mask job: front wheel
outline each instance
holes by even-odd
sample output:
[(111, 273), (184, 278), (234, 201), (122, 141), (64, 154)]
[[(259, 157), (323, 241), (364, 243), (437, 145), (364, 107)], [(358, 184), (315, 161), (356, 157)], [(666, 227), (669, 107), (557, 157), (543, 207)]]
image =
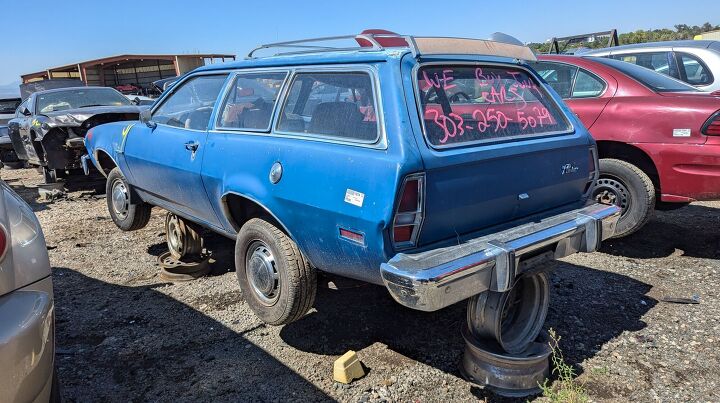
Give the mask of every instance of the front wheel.
[(270, 325), (282, 325), (298, 320), (313, 306), (317, 288), (317, 279), (315, 270), (304, 257), (293, 240), (271, 223), (262, 219), (255, 218), (250, 220), (243, 225), (237, 236), (235, 251), (236, 272), (241, 289), (246, 301), (259, 318)]
[(111, 218), (118, 228), (124, 231), (132, 231), (140, 229), (144, 227), (148, 224), (150, 218), (151, 208), (149, 204), (143, 202), (131, 204), (130, 199), (131, 186), (127, 181), (120, 170), (116, 166), (108, 175), (106, 185), (106, 196), (108, 208)]
[(655, 187), (648, 175), (636, 166), (625, 161), (606, 158), (608, 159), (600, 159), (600, 175), (593, 193), (594, 200), (607, 204), (615, 204), (621, 208), (621, 216), (617, 224), (616, 231), (614, 238), (624, 237), (637, 231), (651, 218), (655, 204)]

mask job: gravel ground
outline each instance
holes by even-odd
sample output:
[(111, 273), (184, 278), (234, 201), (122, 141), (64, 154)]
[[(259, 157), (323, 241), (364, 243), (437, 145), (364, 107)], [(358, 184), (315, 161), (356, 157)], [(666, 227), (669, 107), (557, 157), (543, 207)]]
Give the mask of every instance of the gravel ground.
[[(211, 275), (189, 283), (168, 284), (157, 277), (156, 257), (166, 249), (163, 230), (164, 212), (156, 208), (146, 229), (131, 233), (120, 232), (109, 219), (104, 196), (90, 185), (77, 186), (64, 198), (50, 202), (39, 201), (37, 186), (42, 177), (33, 170), (2, 170), (2, 178), (33, 206), (44, 230), (53, 267), (57, 320), (57, 361), (64, 399), (71, 402), (104, 401), (459, 401), (504, 400), (459, 378), (458, 366), (464, 345), (459, 330), (465, 319), (464, 302), (432, 314), (413, 311), (394, 303), (383, 288), (356, 284), (340, 290), (320, 288), (315, 307), (304, 319), (283, 327), (268, 327), (257, 319), (245, 303), (235, 279), (232, 255), (233, 241), (213, 235), (206, 242), (216, 258)], [(607, 242), (600, 253), (576, 255), (553, 264), (551, 305), (546, 326), (558, 330), (566, 360), (574, 366), (593, 401), (720, 401), (720, 286), (720, 202), (698, 203), (670, 212), (661, 212), (641, 231), (629, 238)], [(349, 349), (356, 350), (369, 372), (367, 376), (347, 386), (332, 382), (332, 362)], [(701, 303), (694, 305), (663, 302), (664, 297), (690, 297), (698, 294)]]

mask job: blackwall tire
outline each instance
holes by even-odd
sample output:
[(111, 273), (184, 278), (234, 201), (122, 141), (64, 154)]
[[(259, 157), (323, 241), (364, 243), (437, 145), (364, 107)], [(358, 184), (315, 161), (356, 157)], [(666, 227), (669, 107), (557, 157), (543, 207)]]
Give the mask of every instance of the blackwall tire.
[(151, 208), (149, 204), (143, 202), (131, 204), (130, 199), (131, 186), (127, 181), (120, 170), (116, 166), (108, 175), (106, 185), (106, 197), (108, 210), (113, 221), (117, 227), (124, 231), (132, 231), (140, 229), (144, 227), (148, 224), (150, 218)]
[(235, 251), (236, 274), (244, 297), (251, 308), (261, 320), (270, 325), (280, 325), (290, 323), (303, 317), (313, 305), (317, 289), (317, 276), (315, 270), (304, 257), (293, 240), (271, 223), (262, 219), (255, 218), (248, 221), (243, 225), (237, 236)]
[(596, 185), (593, 195), (596, 201), (608, 204), (616, 204), (622, 209), (621, 216), (617, 224), (614, 238), (619, 238), (627, 236), (637, 231), (649, 221), (654, 211), (656, 198), (655, 187), (651, 179), (640, 169), (631, 163), (621, 160), (604, 158), (600, 160), (600, 177)]

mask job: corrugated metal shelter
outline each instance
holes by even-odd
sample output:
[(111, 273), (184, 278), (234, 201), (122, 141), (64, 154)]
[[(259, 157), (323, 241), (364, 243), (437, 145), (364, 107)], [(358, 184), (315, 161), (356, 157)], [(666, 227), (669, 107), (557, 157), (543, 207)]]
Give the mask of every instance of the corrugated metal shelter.
[(235, 60), (235, 55), (227, 54), (187, 54), (183, 55), (121, 55), (79, 62), (63, 66), (53, 67), (42, 71), (21, 75), (22, 83), (61, 78), (70, 78), (79, 79), (89, 85), (116, 87), (130, 84), (145, 87), (154, 81), (183, 74), (199, 66), (231, 60)]

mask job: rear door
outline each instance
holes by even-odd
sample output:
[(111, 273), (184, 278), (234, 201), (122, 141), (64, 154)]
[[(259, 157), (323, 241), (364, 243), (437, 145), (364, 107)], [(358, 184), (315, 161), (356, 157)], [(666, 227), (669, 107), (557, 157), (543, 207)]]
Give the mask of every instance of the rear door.
[(581, 205), (589, 186), (589, 142), (584, 130), (573, 127), (566, 115), (568, 111), (549, 95), (530, 71), (517, 65), (428, 62), (415, 69), (405, 63), (407, 102), (418, 105), (414, 112), (421, 118), (415, 129), (426, 171), (425, 216), (419, 239), (419, 245), (485, 230), (496, 225), (506, 225), (511, 221), (545, 211), (571, 209)]
[(144, 125), (130, 125), (124, 129), (123, 134), (126, 138), (123, 152), (134, 181), (133, 185), (146, 192), (164, 204), (187, 216), (193, 217), (210, 224), (219, 225), (219, 222), (208, 200), (201, 176), (201, 167), (205, 150), (208, 127), (215, 103), (227, 77), (226, 73), (218, 75), (201, 75), (192, 77), (180, 84), (158, 107), (153, 110), (151, 119), (157, 126), (153, 129)]

